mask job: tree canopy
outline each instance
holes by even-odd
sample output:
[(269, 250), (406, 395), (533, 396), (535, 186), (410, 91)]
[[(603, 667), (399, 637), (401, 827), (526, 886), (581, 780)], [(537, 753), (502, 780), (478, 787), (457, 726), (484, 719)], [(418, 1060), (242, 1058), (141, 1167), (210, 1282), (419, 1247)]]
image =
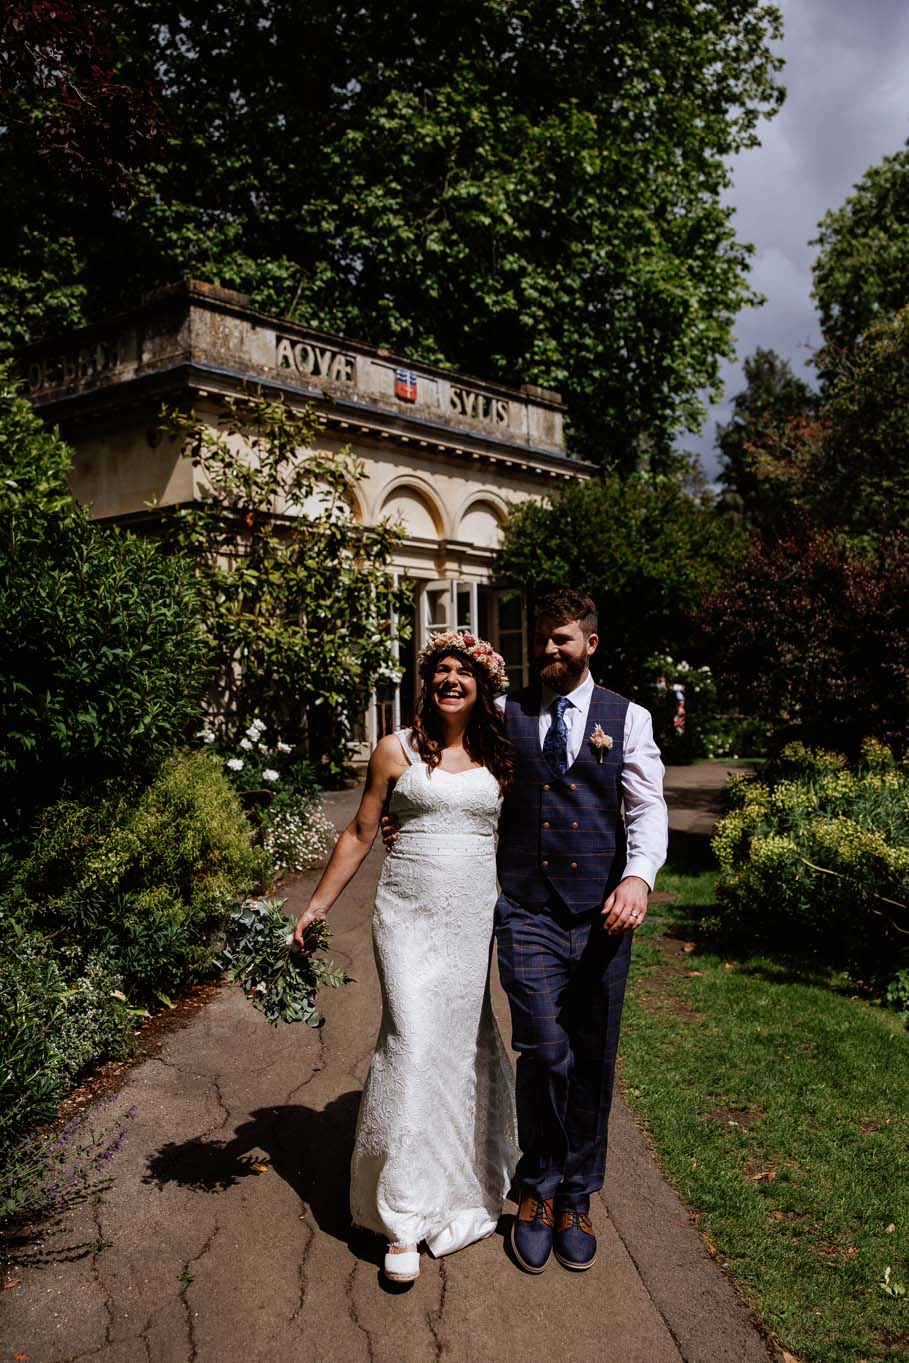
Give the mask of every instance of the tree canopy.
[(621, 693), (632, 694), (641, 686), (648, 658), (661, 652), (684, 657), (693, 642), (692, 618), (705, 595), (718, 585), (742, 551), (742, 535), (730, 518), (717, 516), (709, 498), (703, 499), (686, 490), (677, 476), (665, 476), (653, 481), (639, 474), (624, 478), (610, 470), (601, 478), (572, 486), (541, 504), (528, 501), (515, 509), (506, 527), (500, 567), (534, 597), (557, 585), (569, 585), (589, 593), (599, 605), (601, 644), (594, 663), (595, 674)]
[(882, 536), (904, 527), (909, 519), (909, 480), (905, 474), (909, 457), (909, 306), (891, 320), (874, 323), (850, 349), (831, 347), (818, 358), (827, 378), (820, 400), (807, 410), (797, 411), (787, 420), (770, 413), (754, 425), (746, 450), (746, 469), (753, 480), (752, 521), (771, 535), (796, 515), (859, 547), (872, 550)]
[(725, 508), (737, 511), (750, 523), (757, 524), (778, 511), (775, 489), (760, 474), (757, 455), (770, 441), (777, 443), (784, 438), (794, 424), (814, 412), (816, 399), (808, 384), (794, 375), (790, 363), (771, 349), (759, 348), (742, 363), (746, 386), (733, 398), (731, 419), (717, 428), (716, 444), (723, 461), (719, 477), (724, 489), (723, 503)]
[[(95, 158), (127, 166), (133, 196), (125, 207), (111, 194), (87, 194), (79, 177), (57, 174), (38, 146), (40, 119), (19, 118), (0, 131), (0, 185), (6, 207), (0, 237), (0, 321), (10, 341), (105, 313), (163, 281), (189, 274), (246, 291), (265, 309), (506, 383), (533, 381), (566, 393), (576, 449), (627, 468), (669, 452), (675, 430), (700, 419), (699, 390), (714, 388), (735, 312), (752, 296), (745, 281), (748, 248), (737, 242), (722, 196), (731, 154), (757, 141), (756, 124), (783, 99), (770, 42), (780, 34), (780, 13), (762, 0), (669, 0), (655, 8), (602, 0), (415, 0), (410, 6), (285, 0), (122, 0), (107, 9), (116, 79), (139, 93), (154, 86), (155, 109), (129, 104), (136, 134), (123, 151)], [(33, 74), (18, 94), (23, 115), (64, 98)]]
[(869, 168), (841, 207), (827, 212), (821, 220), (815, 244), (820, 248), (813, 268), (814, 290), (822, 327), (829, 341), (838, 346), (849, 346), (862, 336), (874, 321), (887, 319), (909, 303), (909, 148), (905, 148)]
[(883, 538), (871, 556), (804, 522), (772, 542), (756, 540), (733, 576), (712, 593), (701, 609), (700, 622), (725, 685), (739, 709), (768, 721), (780, 737), (795, 737), (857, 752), (862, 738), (870, 733), (904, 750), (909, 716), (909, 537), (898, 532)]

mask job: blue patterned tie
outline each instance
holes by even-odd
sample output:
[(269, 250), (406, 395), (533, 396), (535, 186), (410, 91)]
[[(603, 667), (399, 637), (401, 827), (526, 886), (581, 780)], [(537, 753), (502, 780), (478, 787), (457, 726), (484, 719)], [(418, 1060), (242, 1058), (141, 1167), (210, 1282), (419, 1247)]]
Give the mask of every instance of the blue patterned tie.
[(563, 775), (569, 767), (567, 749), (568, 734), (564, 716), (565, 712), (571, 703), (567, 697), (558, 697), (550, 707), (553, 718), (544, 738), (542, 753), (554, 775)]

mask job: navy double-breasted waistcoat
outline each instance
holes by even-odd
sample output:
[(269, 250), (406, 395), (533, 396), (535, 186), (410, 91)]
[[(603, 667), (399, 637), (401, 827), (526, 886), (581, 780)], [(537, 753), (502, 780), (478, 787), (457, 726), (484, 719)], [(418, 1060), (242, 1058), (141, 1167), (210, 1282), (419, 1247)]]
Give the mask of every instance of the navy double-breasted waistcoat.
[[(554, 775), (542, 753), (539, 736), (540, 690), (534, 687), (506, 700), (505, 710), (508, 735), (517, 756), (516, 780), (505, 798), (499, 824), (498, 873), (501, 889), (510, 900), (527, 905), (541, 905), (553, 899), (553, 893), (575, 914), (600, 906), (617, 883), (625, 864), (625, 833), (622, 812), (622, 774), (624, 732), (628, 701), (602, 687), (594, 686), (579, 755), (563, 776)], [(589, 739), (597, 723), (612, 740), (612, 747), (599, 753)]]

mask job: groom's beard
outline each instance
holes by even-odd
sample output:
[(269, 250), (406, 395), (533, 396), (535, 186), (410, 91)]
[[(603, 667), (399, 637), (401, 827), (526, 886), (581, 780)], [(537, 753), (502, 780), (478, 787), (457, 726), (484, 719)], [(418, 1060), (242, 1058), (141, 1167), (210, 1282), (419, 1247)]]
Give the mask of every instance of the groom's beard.
[(575, 689), (579, 683), (588, 665), (588, 660), (584, 658), (573, 660), (557, 659), (538, 668), (538, 675), (542, 683), (558, 694), (564, 695)]

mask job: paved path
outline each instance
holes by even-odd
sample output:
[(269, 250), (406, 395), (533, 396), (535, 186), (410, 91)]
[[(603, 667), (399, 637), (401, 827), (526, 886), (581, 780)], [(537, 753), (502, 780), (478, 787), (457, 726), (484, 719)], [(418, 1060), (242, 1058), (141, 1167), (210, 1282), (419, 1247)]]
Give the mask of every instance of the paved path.
[[(379, 992), (372, 964), (369, 923), (372, 893), (382, 854), (375, 850), (355, 885), (333, 912), (333, 952), (358, 982), (325, 1000), (325, 1029), (268, 1028), (234, 988), (225, 988), (153, 1057), (130, 1070), (119, 1103), (139, 1107), (108, 1193), (73, 1210), (10, 1276), (19, 1284), (0, 1294), (0, 1360), (28, 1357), (31, 1363), (267, 1363), (284, 1359), (310, 1363), (551, 1363), (768, 1363), (770, 1355), (730, 1285), (707, 1253), (686, 1212), (663, 1180), (621, 1098), (614, 1113), (606, 1194), (593, 1207), (601, 1245), (598, 1265), (586, 1275), (570, 1275), (554, 1263), (541, 1277), (527, 1277), (511, 1264), (503, 1246), (512, 1208), (507, 1208), (498, 1235), (445, 1261), (425, 1257), (422, 1275), (409, 1291), (388, 1290), (378, 1273), (381, 1245), (371, 1236), (348, 1236), (346, 1177), (359, 1092), (368, 1068), (380, 1013)], [(683, 835), (709, 816), (700, 795), (708, 781), (716, 793), (723, 775), (713, 766), (672, 773), (668, 788), (678, 795), (674, 824)], [(329, 796), (329, 811), (340, 826), (350, 815), (354, 796)], [(312, 877), (288, 889), (289, 908), (304, 904)], [(496, 985), (496, 1009), (507, 1038), (507, 1009)]]

